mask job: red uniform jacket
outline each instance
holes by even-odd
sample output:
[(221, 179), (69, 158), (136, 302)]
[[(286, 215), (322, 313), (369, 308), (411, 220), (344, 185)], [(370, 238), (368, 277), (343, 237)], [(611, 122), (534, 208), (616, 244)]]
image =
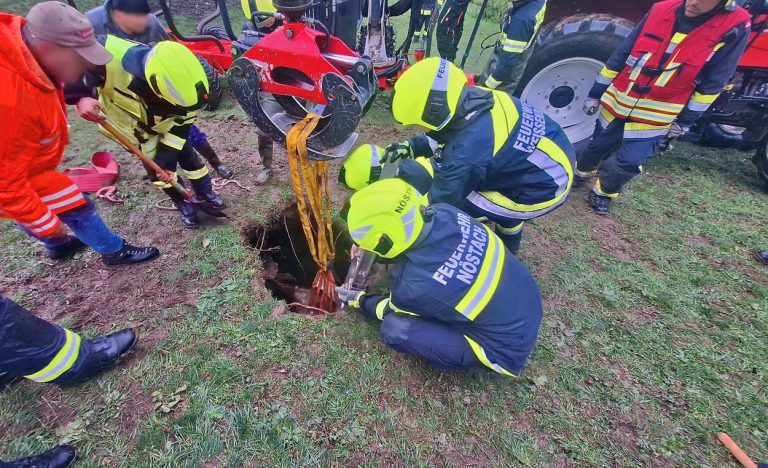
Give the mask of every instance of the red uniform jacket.
[(45, 236), (54, 233), (61, 226), (57, 214), (87, 204), (86, 199), (70, 178), (56, 171), (68, 140), (66, 112), (61, 89), (48, 78), (22, 39), (21, 28), (25, 22), (24, 18), (9, 14), (0, 14), (0, 217), (12, 219), (37, 236)]

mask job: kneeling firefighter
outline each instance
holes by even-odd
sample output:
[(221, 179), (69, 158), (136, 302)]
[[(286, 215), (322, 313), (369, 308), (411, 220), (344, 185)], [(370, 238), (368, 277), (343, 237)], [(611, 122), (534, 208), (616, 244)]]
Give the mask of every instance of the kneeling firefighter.
[[(197, 118), (197, 111), (205, 105), (209, 90), (209, 83), (200, 62), (187, 48), (177, 42), (165, 41), (150, 47), (114, 36), (109, 35), (98, 38), (115, 58), (106, 66), (94, 70), (84, 78), (88, 86), (97, 89), (100, 103), (109, 122), (169, 174), (161, 180), (153, 173), (153, 183), (165, 191), (179, 210), (184, 227), (198, 228), (197, 206), (205, 211), (207, 207), (217, 210), (225, 207), (224, 201), (214, 193), (208, 169), (193, 150), (189, 137), (191, 128)], [(172, 188), (177, 177), (176, 170), (178, 164), (191, 183), (197, 199), (193, 203), (185, 200), (182, 194)], [(67, 97), (71, 104), (77, 102), (72, 95)]]
[(528, 269), (507, 250), (501, 241), (490, 229), (456, 208), (446, 204), (427, 206), (419, 192), (403, 180), (392, 178), (375, 182), (352, 195), (344, 214), (354, 244), (393, 265), (390, 297), (338, 288), (340, 298), (369, 317), (381, 320), (382, 339), (394, 350), (426, 359), (433, 368), (444, 371), (485, 367), (509, 377), (519, 376), (535, 344), (542, 315), (542, 303), (538, 285)]
[(419, 156), (433, 157), (440, 163), (435, 166), (434, 178), (428, 196), (430, 203), (446, 203), (456, 206), (476, 218), (487, 218), (496, 223), (496, 231), (511, 252), (516, 253), (520, 246), (524, 222), (549, 213), (564, 203), (572, 184), (575, 152), (561, 127), (542, 112), (502, 91), (467, 85), (466, 76), (460, 69), (444, 59), (430, 58), (417, 63), (406, 71), (395, 84), (392, 106), (393, 117), (402, 125), (415, 125), (430, 131), (405, 142), (387, 147), (385, 157), (388, 161)]

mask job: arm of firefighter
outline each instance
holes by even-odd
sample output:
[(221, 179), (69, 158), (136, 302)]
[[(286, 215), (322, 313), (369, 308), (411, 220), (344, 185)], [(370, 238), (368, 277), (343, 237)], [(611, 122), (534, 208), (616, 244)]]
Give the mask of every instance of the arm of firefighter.
[(481, 155), (486, 154), (492, 157), (493, 147), (483, 148), (482, 140), (477, 140), (464, 143), (460, 142), (452, 142), (446, 145), (443, 151), (443, 157), (440, 169), (436, 172), (429, 195), (429, 203), (447, 203), (455, 206), (475, 189), (479, 182), (485, 178), (486, 170), (479, 157), (470, 157), (466, 155)]
[[(28, 180), (29, 166), (34, 160), (38, 147), (46, 137), (35, 131), (38, 125), (34, 116), (27, 114), (23, 109), (34, 106), (28, 105), (24, 106), (17, 102), (20, 98), (25, 100), (27, 96), (18, 96), (13, 93), (8, 93), (0, 104), (0, 122), (3, 122), (3, 130), (0, 134), (0, 214), (12, 219), (37, 236), (45, 237), (59, 230), (62, 222), (43, 202)], [(17, 85), (7, 88), (12, 89), (22, 87)], [(61, 135), (55, 135), (50, 138), (61, 138)]]
[(749, 35), (749, 31), (745, 25), (730, 31), (717, 46), (711, 57), (697, 78), (698, 84), (694, 93), (686, 106), (677, 118), (678, 125), (689, 126), (696, 122), (717, 98), (722, 91), (731, 81), (735, 73), (738, 64), (747, 46)]
[(393, 313), (397, 313), (415, 316), (418, 316), (418, 314), (401, 309), (395, 305), (391, 296), (385, 297), (387, 296), (366, 294), (359, 300), (361, 313), (367, 317), (374, 318), (381, 320), (388, 314)]
[[(546, 3), (542, 3), (541, 11), (537, 12), (525, 7), (510, 17), (500, 39), (501, 52), (493, 72), (486, 80), (485, 86), (494, 89), (514, 75), (516, 68), (520, 65), (523, 55), (531, 45), (542, 20)], [(507, 83), (511, 88), (515, 83)]]
[(413, 157), (425, 157), (430, 158), (434, 156), (434, 152), (438, 147), (438, 143), (426, 134), (423, 133), (408, 140), (408, 143), (412, 150)]
[(636, 40), (645, 24), (647, 18), (647, 14), (635, 27), (632, 31), (610, 57), (601, 71), (589, 92), (588, 97), (594, 99), (600, 99), (613, 80), (624, 67)]

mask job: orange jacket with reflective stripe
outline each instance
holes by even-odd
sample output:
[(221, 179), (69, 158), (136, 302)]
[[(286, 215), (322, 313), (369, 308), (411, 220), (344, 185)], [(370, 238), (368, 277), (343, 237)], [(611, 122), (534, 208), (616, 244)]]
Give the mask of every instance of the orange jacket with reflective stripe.
[(0, 14), (0, 127), (0, 217), (13, 219), (38, 236), (46, 236), (56, 231), (61, 224), (56, 214), (81, 206), (87, 203), (81, 192), (67, 176), (56, 171), (68, 140), (66, 112), (61, 89), (48, 78), (22, 39), (21, 29), (25, 22), (24, 18), (9, 14)]
[(712, 56), (728, 31), (749, 21), (749, 14), (741, 7), (731, 12), (723, 10), (692, 31), (680, 41), (673, 41), (676, 12), (683, 4), (683, 0), (668, 0), (654, 4), (625, 64), (601, 99), (603, 106), (616, 117), (654, 125), (670, 125), (689, 101), (697, 84), (696, 78)]

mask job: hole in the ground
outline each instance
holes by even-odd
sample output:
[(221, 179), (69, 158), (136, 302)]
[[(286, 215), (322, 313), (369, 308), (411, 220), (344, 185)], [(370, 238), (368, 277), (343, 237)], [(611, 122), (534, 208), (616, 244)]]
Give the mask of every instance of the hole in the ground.
[[(294, 312), (311, 314), (311, 310), (302, 306), (308, 305), (311, 285), (319, 269), (312, 257), (300, 220), (296, 204), (291, 204), (281, 214), (266, 225), (252, 225), (246, 228), (245, 237), (248, 244), (256, 250), (263, 262), (265, 286), (271, 291), (273, 297), (284, 300), (289, 304), (298, 304), (291, 307)], [(349, 253), (352, 244), (351, 239), (343, 223), (337, 221), (333, 226), (334, 238), (336, 242), (336, 256), (334, 264), (334, 272), (338, 285), (344, 279), (350, 266)]]

